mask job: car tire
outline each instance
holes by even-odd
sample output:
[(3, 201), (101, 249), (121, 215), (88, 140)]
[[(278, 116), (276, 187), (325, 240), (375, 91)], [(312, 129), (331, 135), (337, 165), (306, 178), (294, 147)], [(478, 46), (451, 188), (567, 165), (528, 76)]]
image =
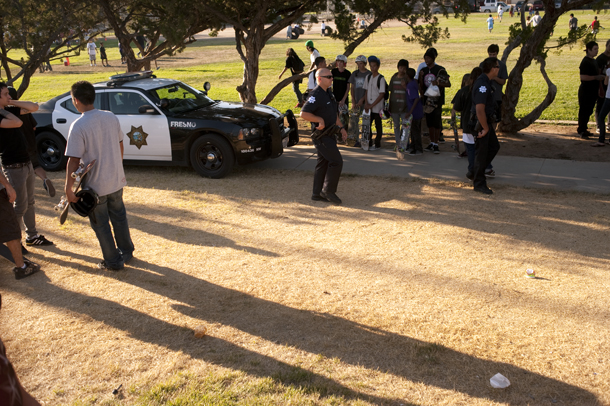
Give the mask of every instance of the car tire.
[(226, 140), (219, 135), (206, 134), (196, 139), (192, 145), (190, 151), (190, 162), (194, 170), (202, 176), (217, 179), (222, 178), (230, 173), (234, 165), (235, 159), (232, 148)]
[(44, 131), (36, 136), (36, 149), (40, 166), (47, 171), (58, 171), (66, 168), (67, 158), (65, 155), (66, 141), (61, 135), (48, 131)]

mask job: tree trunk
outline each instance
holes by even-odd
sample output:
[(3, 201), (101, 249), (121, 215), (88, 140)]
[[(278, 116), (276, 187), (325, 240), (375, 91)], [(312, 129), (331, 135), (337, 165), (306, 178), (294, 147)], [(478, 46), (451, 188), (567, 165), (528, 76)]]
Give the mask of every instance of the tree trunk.
[[(547, 94), (542, 102), (533, 110), (522, 118), (516, 118), (516, 110), (519, 100), (520, 94), (523, 84), (523, 73), (531, 64), (532, 60), (544, 61), (541, 53), (542, 47), (553, 30), (561, 13), (546, 13), (538, 26), (534, 28), (531, 35), (522, 46), (519, 57), (514, 67), (510, 72), (502, 105), (502, 121), (499, 123), (498, 130), (502, 132), (516, 132), (525, 128), (539, 118), (542, 113), (553, 101), (556, 95), (557, 90), (556, 86), (552, 83), (546, 74), (544, 62), (542, 62), (540, 67), (542, 75), (546, 82), (548, 87)], [(505, 62), (510, 52), (517, 44), (516, 39), (509, 46), (507, 52), (506, 51), (501, 59)]]
[[(235, 27), (236, 47), (238, 52), (244, 64), (244, 70), (243, 81), (241, 85), (237, 86), (236, 90), (238, 91), (241, 101), (245, 103), (257, 104), (256, 91), (256, 85), (259, 74), (259, 60), (260, 54), (264, 45), (261, 38), (256, 34), (257, 29), (253, 28), (249, 31), (247, 36), (244, 36), (244, 32)], [(245, 49), (245, 55), (243, 51), (242, 44)]]

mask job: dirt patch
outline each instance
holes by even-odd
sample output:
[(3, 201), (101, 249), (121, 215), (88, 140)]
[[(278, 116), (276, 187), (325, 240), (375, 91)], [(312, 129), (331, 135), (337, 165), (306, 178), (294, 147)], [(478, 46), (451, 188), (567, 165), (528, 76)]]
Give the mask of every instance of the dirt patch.
[[(101, 252), (86, 219), (73, 215), (59, 228), (52, 202), (37, 185), (38, 229), (57, 244), (46, 249), (31, 248), (32, 258), (42, 264), (43, 272), (22, 281), (13, 280), (8, 262), (0, 259), (3, 306), (0, 316), (1, 335), (24, 386), (47, 405), (162, 405), (172, 400), (172, 377), (235, 374), (243, 381), (242, 404), (414, 404), (437, 405), (610, 404), (607, 291), (610, 260), (606, 247), (609, 223), (607, 196), (498, 187), (492, 199), (474, 194), (468, 184), (344, 176), (338, 190), (346, 205), (338, 207), (310, 201), (312, 174), (256, 170), (244, 167), (221, 181), (200, 178), (189, 169), (128, 167), (125, 199), (137, 256), (124, 272), (104, 272), (95, 267)], [(499, 372), (511, 380), (509, 390), (492, 390), (488, 379)], [(266, 380), (281, 383), (280, 392), (269, 394), (269, 389), (248, 385)], [(208, 326), (207, 336), (197, 339), (192, 332), (199, 325)], [(277, 396), (277, 400), (253, 401), (256, 393)], [(534, 268), (539, 279), (526, 279), (525, 269)], [(283, 397), (297, 392), (304, 396), (288, 403)], [(53, 173), (51, 178), (60, 186), (63, 173)], [(121, 383), (124, 389), (118, 398), (111, 393)], [(155, 394), (154, 401), (141, 400), (145, 393)]]

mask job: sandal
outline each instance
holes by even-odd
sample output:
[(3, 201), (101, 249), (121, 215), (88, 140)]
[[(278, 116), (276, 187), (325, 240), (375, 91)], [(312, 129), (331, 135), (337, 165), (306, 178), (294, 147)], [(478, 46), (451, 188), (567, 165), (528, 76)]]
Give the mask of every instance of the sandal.
[(603, 143), (597, 142), (591, 145), (593, 147), (603, 147), (606, 145)]

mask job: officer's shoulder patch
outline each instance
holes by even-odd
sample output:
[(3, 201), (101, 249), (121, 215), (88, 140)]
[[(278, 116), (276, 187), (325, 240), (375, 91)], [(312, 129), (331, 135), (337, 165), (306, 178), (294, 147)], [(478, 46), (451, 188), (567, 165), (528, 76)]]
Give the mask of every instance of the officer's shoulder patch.
[(310, 96), (308, 100), (308, 103), (315, 103), (316, 99), (314, 96)]
[(486, 93), (487, 89), (486, 86), (482, 86), (479, 88), (479, 92), (482, 93)]

